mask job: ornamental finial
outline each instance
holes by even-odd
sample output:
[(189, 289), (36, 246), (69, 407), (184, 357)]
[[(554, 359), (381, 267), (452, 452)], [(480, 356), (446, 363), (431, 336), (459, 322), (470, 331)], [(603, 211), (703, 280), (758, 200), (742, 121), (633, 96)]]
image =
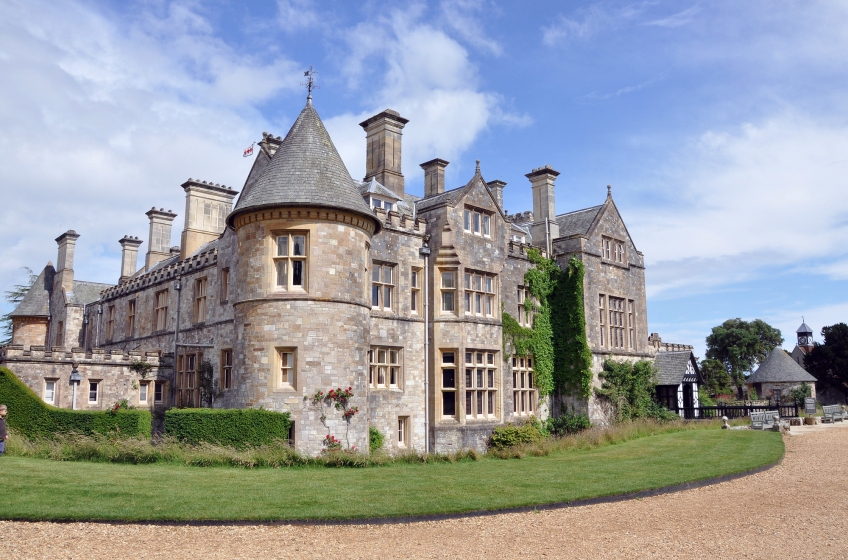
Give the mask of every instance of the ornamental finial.
[(476, 174), (480, 174), (480, 159), (476, 160)]
[(611, 185), (607, 185), (608, 197), (611, 197)]

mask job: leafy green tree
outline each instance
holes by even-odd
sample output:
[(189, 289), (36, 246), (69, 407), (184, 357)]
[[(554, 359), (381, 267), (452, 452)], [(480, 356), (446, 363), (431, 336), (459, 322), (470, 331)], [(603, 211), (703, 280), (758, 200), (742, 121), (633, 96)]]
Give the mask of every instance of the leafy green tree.
[(706, 337), (707, 352), (706, 358), (719, 361), (724, 367), (737, 389), (739, 398), (743, 398), (743, 389), (746, 378), (758, 364), (762, 362), (773, 348), (783, 343), (783, 338), (779, 330), (758, 319), (749, 322), (738, 318), (727, 320), (719, 326), (713, 328), (711, 334)]
[(11, 290), (5, 291), (5, 298), (6, 302), (13, 305), (13, 310), (4, 315), (0, 319), (0, 323), (2, 323), (2, 335), (3, 339), (0, 344), (7, 344), (11, 342), (13, 331), (13, 325), (11, 313), (23, 299), (37, 278), (37, 276), (29, 267), (21, 267), (27, 274), (29, 281), (25, 284), (14, 285)]
[(821, 332), (824, 343), (815, 345), (810, 353), (805, 357), (804, 364), (809, 373), (817, 378), (817, 385), (820, 390), (829, 387), (834, 387), (844, 392), (848, 391), (848, 326), (844, 323), (839, 323), (824, 327)]
[(700, 364), (700, 370), (705, 382), (704, 390), (711, 396), (732, 394), (734, 387), (733, 381), (721, 361), (713, 359), (703, 359)]
[(676, 416), (654, 400), (656, 385), (656, 371), (653, 362), (642, 360), (634, 364), (607, 360), (600, 375), (602, 386), (595, 389), (595, 395), (607, 399), (612, 405), (615, 412), (615, 420), (619, 422), (642, 418), (654, 418), (662, 420), (674, 419)]

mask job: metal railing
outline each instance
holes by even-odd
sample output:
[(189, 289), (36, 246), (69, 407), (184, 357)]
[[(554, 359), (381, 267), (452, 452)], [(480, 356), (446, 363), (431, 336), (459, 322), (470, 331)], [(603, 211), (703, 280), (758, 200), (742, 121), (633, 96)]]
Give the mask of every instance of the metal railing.
[(683, 417), (687, 419), (705, 419), (720, 418), (724, 416), (730, 419), (746, 417), (750, 416), (751, 412), (779, 411), (780, 417), (798, 417), (803, 406), (796, 401), (792, 403), (771, 402), (766, 405), (759, 404), (755, 405), (751, 404), (739, 405), (725, 405), (690, 407), (676, 407), (670, 410), (677, 413), (683, 413)]

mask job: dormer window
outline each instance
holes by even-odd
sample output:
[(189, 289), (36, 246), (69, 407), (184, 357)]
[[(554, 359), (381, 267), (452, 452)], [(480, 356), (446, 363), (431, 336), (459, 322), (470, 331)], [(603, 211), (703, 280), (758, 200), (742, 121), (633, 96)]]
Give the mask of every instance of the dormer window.
[(467, 232), (486, 237), (491, 237), (491, 214), (474, 209), (466, 208), (464, 211), (463, 222), (464, 230)]
[(394, 203), (390, 201), (372, 196), (367, 197), (367, 201), (372, 208), (383, 208), (386, 212), (393, 211), (394, 207)]
[(510, 238), (510, 240), (514, 242), (523, 244), (526, 243), (525, 239), (527, 238), (523, 235), (512, 234)]
[(625, 243), (619, 240), (606, 237), (602, 238), (601, 252), (602, 258), (616, 263), (623, 264), (625, 263)]

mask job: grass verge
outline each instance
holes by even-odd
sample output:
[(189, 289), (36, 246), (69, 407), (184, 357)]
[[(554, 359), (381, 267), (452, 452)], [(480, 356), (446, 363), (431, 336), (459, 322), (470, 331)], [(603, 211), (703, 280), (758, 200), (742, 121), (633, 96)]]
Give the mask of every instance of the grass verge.
[(0, 487), (0, 517), (7, 519), (52, 520), (258, 520), (351, 519), (469, 512), (555, 503), (634, 492), (742, 472), (776, 462), (784, 452), (780, 433), (748, 431), (692, 430), (655, 435), (591, 449), (552, 450), (545, 456), (529, 456), (517, 462), (490, 458), (452, 463), (393, 464), (371, 469), (333, 469), (306, 467), (275, 469), (190, 468), (172, 464), (131, 465), (57, 461), (9, 456), (0, 459), (4, 482)]

